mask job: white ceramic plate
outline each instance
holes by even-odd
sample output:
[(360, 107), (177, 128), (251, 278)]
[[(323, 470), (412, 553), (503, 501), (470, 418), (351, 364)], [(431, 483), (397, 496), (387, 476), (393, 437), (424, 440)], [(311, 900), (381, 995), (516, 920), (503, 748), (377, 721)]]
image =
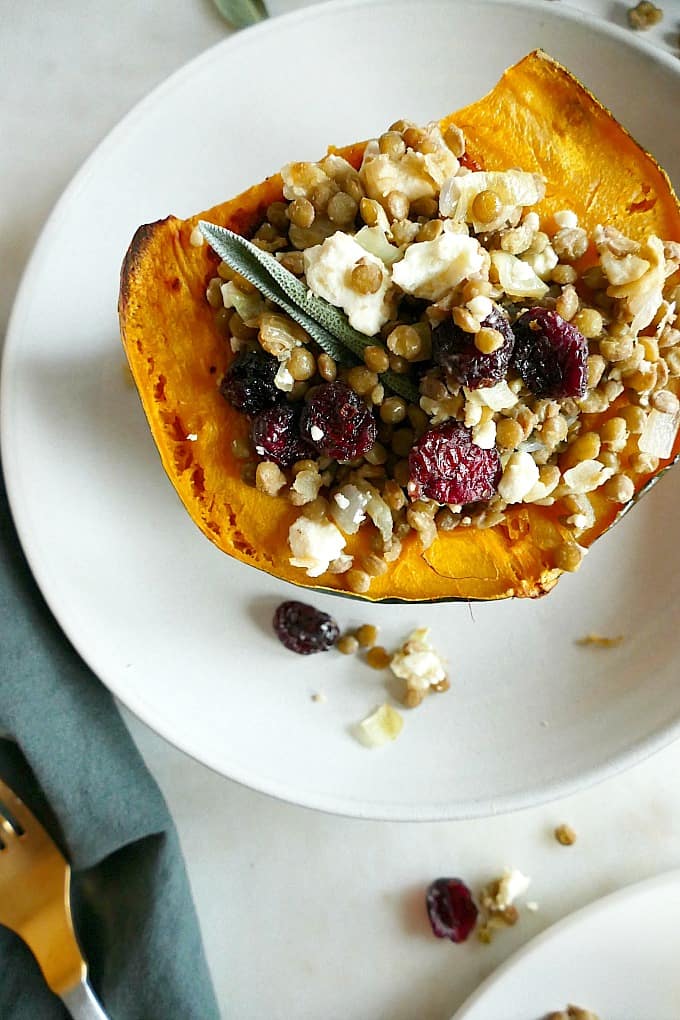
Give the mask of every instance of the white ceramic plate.
[[(70, 185), (43, 231), (16, 303), (5, 350), (2, 399), (3, 458), (11, 501), (25, 549), (46, 598), (73, 644), (113, 692), (141, 718), (178, 746), (231, 778), (294, 802), (351, 815), (398, 819), (432, 819), (481, 815), (553, 798), (623, 768), (671, 740), (680, 717), (677, 665), (680, 637), (672, 608), (680, 595), (680, 554), (675, 507), (680, 496), (680, 470), (664, 480), (634, 513), (597, 545), (580, 572), (539, 603), (373, 607), (326, 595), (304, 596), (335, 615), (343, 628), (368, 620), (381, 626), (385, 645), (396, 646), (414, 625), (428, 625), (450, 665), (452, 689), (409, 714), (399, 742), (379, 751), (367, 751), (352, 739), (350, 727), (385, 698), (382, 676), (335, 653), (302, 659), (282, 650), (269, 629), (274, 606), (299, 592), (219, 553), (192, 525), (162, 470), (135, 393), (125, 381), (116, 314), (119, 264), (136, 225), (173, 213), (186, 216), (230, 196), (293, 158), (316, 158), (327, 146), (373, 135), (399, 116), (428, 120), (482, 96), (505, 68), (539, 44), (576, 71), (680, 181), (680, 156), (675, 142), (680, 66), (624, 33), (558, 5), (460, 0), (404, 0), (368, 6), (354, 3), (315, 7), (231, 38), (184, 68), (142, 102), (101, 145)], [(627, 635), (623, 646), (607, 652), (578, 648), (573, 639), (590, 631)], [(310, 696), (321, 689), (328, 700), (314, 703)]]
[(680, 1020), (680, 976), (677, 953), (677, 934), (680, 915), (680, 872), (675, 871), (625, 888), (586, 907), (561, 921), (533, 940), (491, 975), (456, 1014), (453, 1020), (536, 1020), (571, 1003), (593, 1011), (603, 1020)]

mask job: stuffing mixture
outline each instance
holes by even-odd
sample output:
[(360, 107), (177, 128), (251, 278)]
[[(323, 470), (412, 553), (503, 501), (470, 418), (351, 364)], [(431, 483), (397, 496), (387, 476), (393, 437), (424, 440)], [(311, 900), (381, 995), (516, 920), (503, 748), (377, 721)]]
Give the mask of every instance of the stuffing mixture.
[[(414, 536), (424, 551), (446, 530), (506, 528), (512, 539), (528, 531), (530, 506), (550, 507), (569, 531), (555, 554), (556, 568), (577, 570), (595, 520), (594, 498), (606, 500), (615, 515), (671, 453), (679, 425), (680, 333), (680, 244), (651, 235), (639, 243), (604, 223), (589, 236), (572, 210), (564, 209), (542, 224), (533, 208), (545, 196), (545, 181), (521, 169), (482, 172), (465, 154), (465, 140), (459, 128), (398, 122), (367, 146), (358, 170), (339, 155), (283, 167), (284, 201), (272, 203), (251, 239), (317, 295), (343, 311), (352, 327), (368, 338), (361, 365), (340, 366), (295, 322), (223, 262), (207, 287), (207, 298), (235, 356), (219, 385), (224, 398), (249, 418), (249, 437), (232, 440), (233, 455), (242, 460), (242, 478), (273, 498), (287, 500), (300, 511), (288, 535), (290, 563), (310, 578), (343, 573), (347, 589), (361, 594), (399, 558), (405, 538)], [(371, 529), (372, 552), (353, 558), (346, 540), (363, 527)]]

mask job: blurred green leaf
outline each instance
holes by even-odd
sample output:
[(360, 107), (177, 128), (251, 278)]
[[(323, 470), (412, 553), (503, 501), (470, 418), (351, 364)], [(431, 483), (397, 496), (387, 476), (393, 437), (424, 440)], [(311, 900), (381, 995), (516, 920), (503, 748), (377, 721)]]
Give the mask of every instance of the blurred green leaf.
[(215, 5), (220, 14), (235, 28), (243, 28), (265, 19), (268, 15), (263, 0), (214, 0)]

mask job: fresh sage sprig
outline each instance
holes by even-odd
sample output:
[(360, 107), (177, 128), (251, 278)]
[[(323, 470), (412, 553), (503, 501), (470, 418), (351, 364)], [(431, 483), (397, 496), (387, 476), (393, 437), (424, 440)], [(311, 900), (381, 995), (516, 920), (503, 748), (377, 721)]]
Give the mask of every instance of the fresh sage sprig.
[[(223, 227), (199, 220), (199, 229), (215, 252), (225, 263), (255, 286), (261, 294), (281, 308), (306, 330), (325, 352), (343, 365), (361, 362), (364, 349), (375, 342), (351, 327), (344, 313), (322, 298), (315, 295), (271, 254), (259, 248), (243, 237)], [(419, 398), (418, 389), (410, 379), (387, 370), (379, 377), (387, 387), (407, 400), (417, 403)]]
[(266, 9), (262, 0), (214, 0), (215, 5), (220, 14), (235, 28), (244, 28), (268, 17)]

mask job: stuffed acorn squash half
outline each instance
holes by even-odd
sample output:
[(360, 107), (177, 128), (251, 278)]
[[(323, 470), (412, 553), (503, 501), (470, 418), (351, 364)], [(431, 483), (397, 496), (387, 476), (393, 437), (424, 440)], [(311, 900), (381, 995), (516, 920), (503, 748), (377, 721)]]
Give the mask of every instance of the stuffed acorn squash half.
[(120, 301), (122, 341), (163, 465), (194, 522), (221, 551), (297, 585), (360, 595), (372, 600), (494, 599), (545, 594), (678, 456), (680, 369), (680, 208), (666, 175), (571, 73), (539, 51), (509, 69), (486, 98), (424, 128), (401, 120), (372, 141), (330, 151), (319, 163), (294, 163), (239, 196), (188, 220), (171, 218), (139, 228), (123, 263)]

